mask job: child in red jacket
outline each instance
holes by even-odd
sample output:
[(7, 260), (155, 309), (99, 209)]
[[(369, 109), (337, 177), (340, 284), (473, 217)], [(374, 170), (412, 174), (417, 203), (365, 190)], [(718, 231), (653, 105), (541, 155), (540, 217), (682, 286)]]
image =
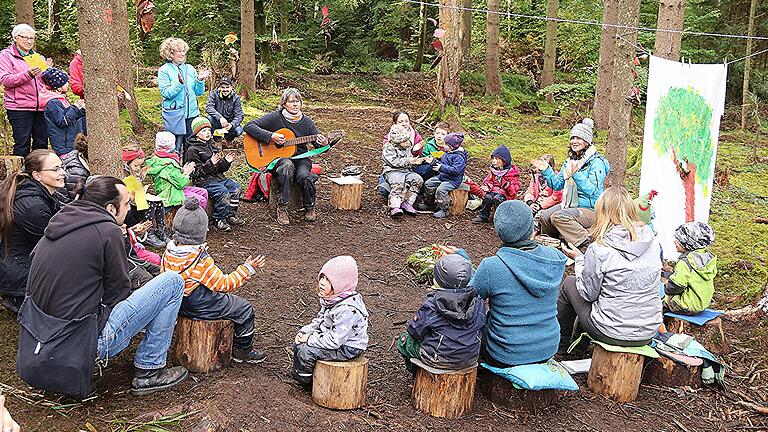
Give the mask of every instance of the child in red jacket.
[[(538, 233), (538, 221), (540, 212), (553, 206), (559, 204), (562, 200), (562, 190), (556, 191), (549, 187), (541, 174), (539, 170), (534, 169), (532, 172), (530, 183), (525, 194), (524, 200), (531, 210), (534, 218), (535, 233)], [(549, 154), (545, 154), (539, 158), (545, 161), (555, 170), (556, 163), (553, 155)]]
[(473, 220), (473, 222), (482, 223), (487, 223), (490, 219), (491, 212), (495, 206), (507, 200), (515, 200), (520, 187), (519, 170), (513, 163), (509, 148), (503, 145), (498, 147), (492, 152), (491, 159), (491, 164), (489, 172), (483, 180), (481, 188), (486, 193), (483, 199), (483, 203), (479, 214)]

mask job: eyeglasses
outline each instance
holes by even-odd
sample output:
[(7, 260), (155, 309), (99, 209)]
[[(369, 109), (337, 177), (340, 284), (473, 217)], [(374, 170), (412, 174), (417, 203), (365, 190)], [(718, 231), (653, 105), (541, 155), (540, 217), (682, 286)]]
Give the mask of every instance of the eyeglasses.
[(55, 167), (46, 169), (42, 169), (38, 171), (58, 172), (64, 172), (65, 170), (66, 169), (62, 166), (57, 166)]
[(17, 38), (18, 38), (29, 41), (33, 41), (35, 40), (35, 36), (30, 36), (18, 35)]

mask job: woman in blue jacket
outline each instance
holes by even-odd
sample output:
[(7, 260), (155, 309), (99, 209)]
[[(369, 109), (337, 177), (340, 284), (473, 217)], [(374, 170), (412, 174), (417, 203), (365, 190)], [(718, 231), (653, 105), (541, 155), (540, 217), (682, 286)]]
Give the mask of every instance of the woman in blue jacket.
[(584, 251), (590, 242), (588, 230), (594, 222), (594, 207), (604, 188), (604, 181), (610, 170), (609, 162), (601, 155), (596, 152), (596, 147), (592, 144), (594, 123), (592, 119), (586, 118), (572, 128), (568, 156), (558, 174), (542, 159), (531, 160), (531, 164), (540, 171), (548, 186), (555, 190), (563, 190), (562, 202), (543, 212), (540, 217), (540, 233), (555, 238), (561, 238)]
[(167, 62), (158, 69), (158, 86), (163, 99), (162, 104), (164, 129), (174, 134), (176, 138), (176, 151), (183, 157), (186, 152), (186, 140), (191, 134), (191, 121), (200, 115), (197, 98), (205, 92), (205, 85), (204, 80), (210, 76), (210, 71), (206, 69), (202, 70), (198, 73), (195, 68), (185, 63), (188, 45), (184, 40), (172, 37), (164, 40), (160, 46), (160, 55)]

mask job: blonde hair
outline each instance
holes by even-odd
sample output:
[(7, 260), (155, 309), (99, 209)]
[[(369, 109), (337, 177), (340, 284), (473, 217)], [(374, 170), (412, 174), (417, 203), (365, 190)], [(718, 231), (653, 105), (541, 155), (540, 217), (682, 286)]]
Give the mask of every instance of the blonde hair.
[(174, 52), (183, 51), (189, 51), (189, 46), (184, 40), (179, 38), (169, 37), (162, 41), (159, 50), (160, 55), (164, 60), (168, 61), (172, 61), (172, 56)]
[(591, 235), (593, 240), (600, 244), (604, 244), (603, 240), (606, 234), (615, 226), (622, 226), (629, 232), (631, 242), (637, 240), (638, 236), (636, 228), (642, 224), (637, 215), (634, 203), (632, 199), (625, 188), (621, 186), (614, 186), (606, 188), (595, 204), (595, 220), (591, 228)]

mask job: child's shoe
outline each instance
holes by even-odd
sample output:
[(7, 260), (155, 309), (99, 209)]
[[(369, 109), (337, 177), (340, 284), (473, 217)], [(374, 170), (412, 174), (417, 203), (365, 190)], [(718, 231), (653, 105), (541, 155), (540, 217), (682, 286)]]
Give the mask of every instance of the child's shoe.
[(410, 215), (414, 215), (418, 212), (416, 210), (411, 203), (407, 202), (403, 202), (400, 207), (404, 212)]
[(433, 213), (433, 217), (440, 219), (447, 217), (448, 215), (447, 211), (441, 209)]
[(216, 226), (220, 231), (225, 232), (231, 231), (231, 228), (227, 221), (222, 219), (223, 220), (217, 220), (216, 222)]
[(480, 215), (478, 215), (472, 219), (472, 222), (477, 223), (488, 223), (489, 221), (489, 219), (484, 217)]
[(315, 209), (311, 207), (311, 209), (306, 210), (304, 217), (305, 220), (308, 221), (312, 222), (317, 220), (317, 214)]
[(250, 350), (245, 350), (233, 347), (232, 354), (232, 360), (238, 363), (242, 363), (257, 364), (265, 361), (266, 357), (265, 353), (263, 351), (254, 349)]
[(416, 209), (419, 211), (430, 211), (434, 208), (433, 207), (424, 202), (417, 202), (416, 205)]
[(230, 215), (226, 220), (229, 225), (237, 226), (241, 226), (245, 224), (244, 220), (235, 215)]
[(397, 218), (403, 215), (403, 210), (400, 208), (392, 208), (390, 211), (390, 216), (393, 218)]
[(288, 213), (286, 208), (283, 206), (278, 205), (276, 211), (276, 216), (278, 224), (284, 226), (290, 225), (290, 221)]
[(167, 241), (163, 241), (156, 233), (154, 230), (148, 232), (144, 243), (155, 248), (165, 248), (167, 244)]

